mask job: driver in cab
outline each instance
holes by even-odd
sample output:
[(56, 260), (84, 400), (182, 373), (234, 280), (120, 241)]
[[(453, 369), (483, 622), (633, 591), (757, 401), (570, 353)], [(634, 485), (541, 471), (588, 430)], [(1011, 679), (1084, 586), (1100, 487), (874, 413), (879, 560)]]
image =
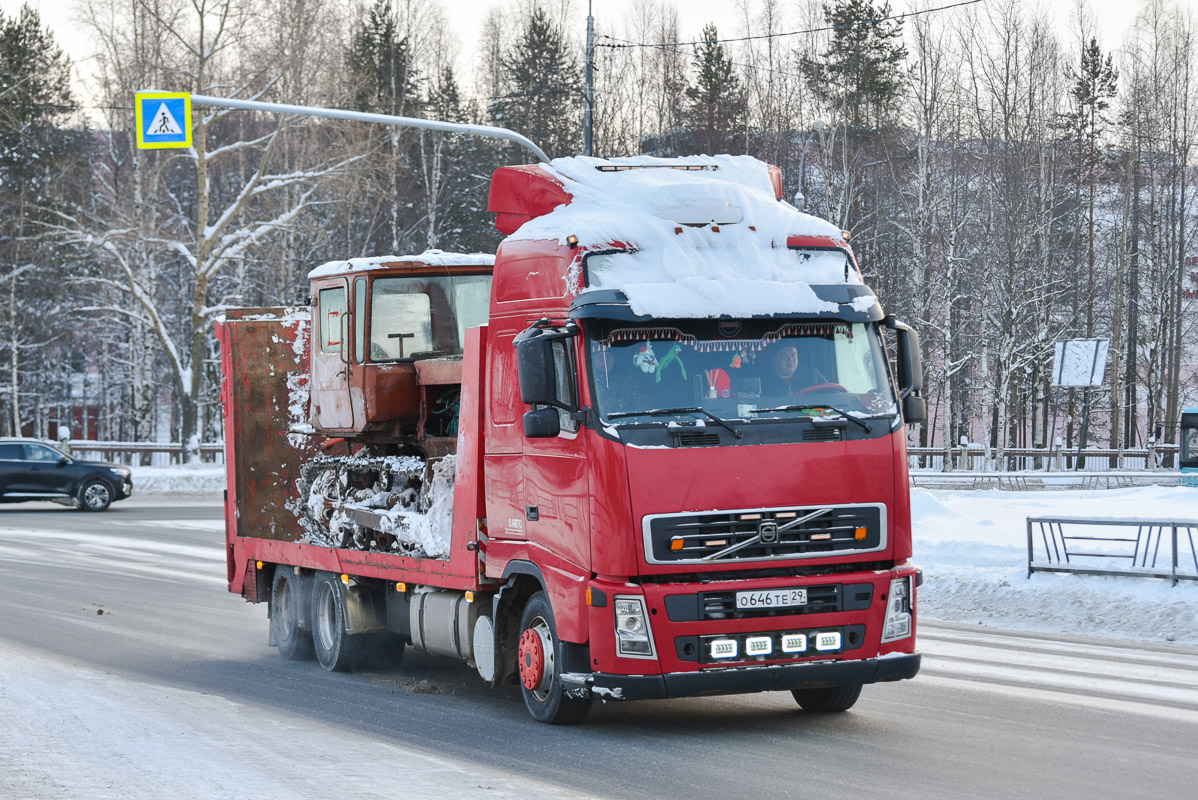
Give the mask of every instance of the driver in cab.
[(798, 393), (814, 385), (826, 382), (814, 369), (805, 365), (800, 369), (800, 359), (798, 349), (794, 343), (787, 341), (782, 341), (771, 346), (765, 353), (765, 363), (761, 378), (763, 395), (790, 395)]

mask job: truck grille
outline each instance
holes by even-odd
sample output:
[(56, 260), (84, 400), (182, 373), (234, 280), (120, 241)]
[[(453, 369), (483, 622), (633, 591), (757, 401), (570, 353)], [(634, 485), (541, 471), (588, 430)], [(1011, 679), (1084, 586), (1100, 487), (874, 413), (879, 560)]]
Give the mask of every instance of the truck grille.
[(879, 503), (841, 506), (815, 506), (652, 515), (642, 519), (647, 561), (658, 564), (695, 563), (727, 563), (800, 558), (825, 558), (839, 555), (880, 550), (886, 547), (885, 507)]
[(679, 594), (667, 595), (664, 600), (668, 619), (673, 622), (720, 620), (800, 615), (862, 610), (869, 608), (872, 602), (873, 586), (869, 583), (844, 585), (835, 584), (807, 586), (807, 605), (776, 608), (736, 609), (734, 590), (708, 591), (691, 594)]

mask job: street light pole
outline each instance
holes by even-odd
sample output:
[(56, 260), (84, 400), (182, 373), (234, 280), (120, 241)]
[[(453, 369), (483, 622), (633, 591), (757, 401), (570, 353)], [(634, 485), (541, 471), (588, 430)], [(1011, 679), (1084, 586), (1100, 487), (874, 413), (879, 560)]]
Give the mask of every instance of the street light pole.
[(523, 135), (508, 129), (482, 125), (465, 124), (336, 109), (216, 97), (191, 94), (191, 103), (196, 106), (214, 107), (318, 117), (442, 131), (452, 133), (501, 139), (512, 142), (526, 149), (542, 162), (548, 162), (549, 158), (542, 150)]
[(594, 36), (592, 9), (590, 0), (588, 0), (587, 34), (585, 64), (584, 113), (583, 123), (584, 127), (583, 156), (593, 156), (593, 114), (594, 96), (593, 73)]
[(795, 204), (800, 211), (805, 210), (806, 203), (805, 186), (805, 160), (809, 144), (815, 133), (822, 130), (825, 126), (824, 120), (817, 117), (812, 123), (812, 127), (807, 136), (802, 150), (800, 164), (800, 187), (795, 199), (797, 200)]

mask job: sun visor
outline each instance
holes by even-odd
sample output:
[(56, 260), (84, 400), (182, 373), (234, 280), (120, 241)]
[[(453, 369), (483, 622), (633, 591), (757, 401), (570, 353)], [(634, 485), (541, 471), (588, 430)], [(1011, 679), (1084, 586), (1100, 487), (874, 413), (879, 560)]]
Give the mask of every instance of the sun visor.
[[(867, 285), (811, 285), (810, 288), (821, 301), (837, 304), (837, 310), (812, 313), (758, 315), (751, 318), (764, 319), (793, 318), (812, 319), (834, 319), (850, 322), (879, 322), (884, 315), (876, 296)], [(634, 322), (649, 322), (653, 317), (635, 314), (632, 310), (627, 297), (622, 291), (610, 289), (590, 289), (582, 292), (572, 301), (569, 314), (570, 318), (581, 319), (595, 318)]]

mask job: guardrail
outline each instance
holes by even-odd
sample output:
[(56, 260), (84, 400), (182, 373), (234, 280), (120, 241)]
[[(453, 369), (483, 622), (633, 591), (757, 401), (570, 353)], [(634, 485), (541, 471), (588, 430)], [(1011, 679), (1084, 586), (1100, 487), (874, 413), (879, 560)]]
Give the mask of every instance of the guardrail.
[[(158, 443), (80, 440), (71, 440), (66, 443), (71, 454), (79, 459), (92, 460), (113, 461), (133, 466), (141, 464), (145, 455), (149, 456), (150, 466), (168, 466), (182, 463), (187, 459), (183, 444), (172, 442)], [(201, 443), (199, 449), (202, 460), (211, 463), (224, 463), (224, 443)]]
[[(944, 447), (908, 447), (909, 466), (914, 469), (929, 469), (948, 472), (955, 471), (979, 472), (986, 471), (1016, 472), (1021, 471), (1054, 472), (1077, 470), (1079, 458), (1076, 449), (1056, 448), (1005, 448), (1001, 460), (997, 458), (997, 450), (992, 448), (989, 452), (979, 446), (958, 447), (950, 449), (946, 471)], [(1081, 453), (1081, 471), (1092, 472), (1111, 470), (1120, 471), (1158, 469), (1165, 458), (1177, 455), (1177, 444), (1154, 444), (1150, 447), (1130, 449), (1088, 448)], [(1113, 459), (1116, 466), (1110, 466)]]
[[(1035, 572), (1060, 572), (1082, 574), (1166, 578), (1175, 585), (1181, 580), (1198, 581), (1198, 552), (1195, 548), (1194, 532), (1198, 527), (1198, 520), (1184, 519), (1072, 517), (1027, 517), (1028, 578)], [(1164, 554), (1169, 566), (1158, 566), (1162, 541), (1169, 541), (1170, 551)], [(1037, 526), (1045, 557), (1038, 560), (1033, 525)], [(1180, 561), (1179, 543), (1190, 545), (1188, 561)], [(1113, 534), (1100, 535), (1099, 530), (1113, 527), (1126, 529)], [(1193, 572), (1189, 572), (1189, 561), (1193, 562)]]
[(1179, 473), (1172, 470), (1110, 470), (1077, 472), (1068, 470), (1059, 472), (965, 471), (942, 472), (934, 469), (913, 469), (909, 471), (910, 486), (937, 489), (1001, 489), (1027, 491), (1032, 490), (1107, 489), (1152, 485), (1178, 485)]

